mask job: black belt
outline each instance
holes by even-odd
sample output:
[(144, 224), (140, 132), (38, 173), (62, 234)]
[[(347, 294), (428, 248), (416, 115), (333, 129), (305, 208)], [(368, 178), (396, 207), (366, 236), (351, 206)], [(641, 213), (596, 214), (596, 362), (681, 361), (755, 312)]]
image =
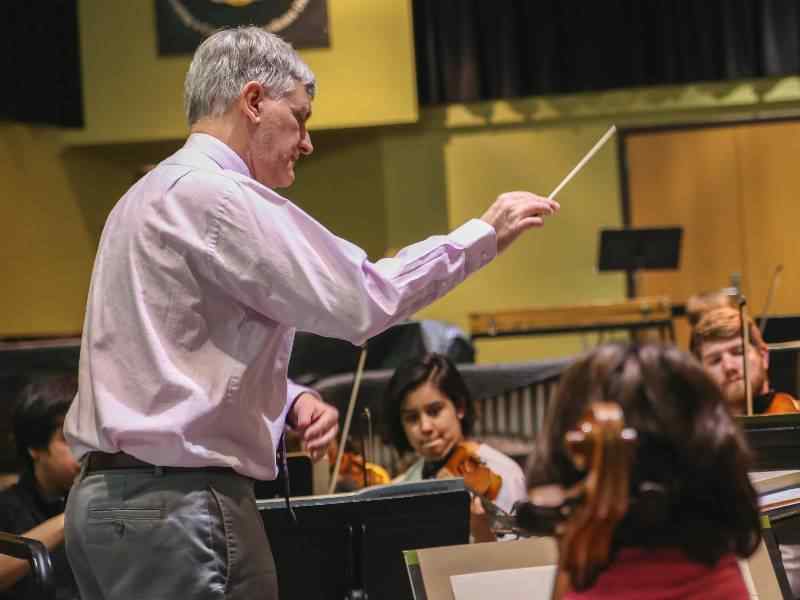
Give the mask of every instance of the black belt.
[(218, 473), (237, 474), (232, 468), (219, 466), (191, 467), (159, 466), (140, 460), (123, 452), (113, 453), (109, 453), (94, 451), (87, 454), (86, 459), (86, 472), (127, 469), (148, 469), (163, 472), (213, 472)]

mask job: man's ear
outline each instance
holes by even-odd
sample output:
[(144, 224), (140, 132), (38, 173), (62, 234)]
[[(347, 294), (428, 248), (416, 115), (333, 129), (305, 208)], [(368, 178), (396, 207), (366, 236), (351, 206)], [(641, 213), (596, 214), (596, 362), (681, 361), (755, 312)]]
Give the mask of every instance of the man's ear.
[(768, 369), (769, 365), (769, 351), (765, 348), (759, 348), (759, 352), (762, 358), (764, 368), (765, 372)]
[(255, 81), (250, 81), (243, 87), (239, 102), (241, 110), (247, 119), (254, 123), (260, 122), (261, 116), (261, 103), (266, 96), (266, 92), (263, 86)]

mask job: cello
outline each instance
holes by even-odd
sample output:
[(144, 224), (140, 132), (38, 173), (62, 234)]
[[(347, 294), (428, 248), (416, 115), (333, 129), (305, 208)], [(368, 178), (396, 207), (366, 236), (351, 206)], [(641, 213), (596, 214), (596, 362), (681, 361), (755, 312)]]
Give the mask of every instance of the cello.
[[(609, 562), (614, 531), (626, 514), (631, 500), (629, 491), (632, 465), (637, 443), (637, 432), (625, 426), (623, 412), (618, 403), (599, 401), (591, 403), (575, 428), (566, 433), (564, 441), (568, 454), (575, 467), (586, 475), (579, 481), (568, 489), (540, 489), (532, 492), (533, 502), (518, 506), (510, 527), (515, 533), (525, 535), (553, 535), (558, 540), (559, 558), (552, 600), (560, 600), (569, 589), (585, 589), (591, 586), (601, 571)], [(543, 501), (537, 503), (537, 495)]]

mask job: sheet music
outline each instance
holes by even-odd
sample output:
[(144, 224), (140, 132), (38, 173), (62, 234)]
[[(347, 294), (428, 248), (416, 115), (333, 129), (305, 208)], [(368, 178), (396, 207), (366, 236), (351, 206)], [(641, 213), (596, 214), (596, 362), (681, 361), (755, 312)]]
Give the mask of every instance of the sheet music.
[(744, 560), (739, 560), (738, 563), (746, 586), (751, 600), (760, 600), (760, 599), (747, 562)]
[(482, 572), (451, 576), (451, 583), (455, 600), (485, 600), (489, 598), (501, 598), (505, 600), (550, 600), (556, 569), (554, 565), (542, 566)]

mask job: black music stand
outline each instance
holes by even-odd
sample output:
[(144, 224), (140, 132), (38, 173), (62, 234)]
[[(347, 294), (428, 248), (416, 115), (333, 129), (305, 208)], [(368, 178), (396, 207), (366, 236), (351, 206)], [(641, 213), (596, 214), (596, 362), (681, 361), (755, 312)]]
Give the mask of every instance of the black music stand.
[[(309, 496), (313, 494), (313, 466), (310, 456), (303, 452), (296, 452), (287, 454), (287, 465), (289, 473), (290, 489), (291, 496)], [(256, 499), (283, 498), (285, 490), (282, 473), (276, 479), (265, 481), (258, 480), (254, 482), (254, 491)]]
[(754, 463), (751, 468), (756, 471), (795, 470), (800, 470), (800, 413), (787, 413), (783, 414), (744, 416), (737, 416), (736, 420), (742, 427), (749, 445), (754, 454)]
[(408, 600), (412, 594), (402, 550), (467, 543), (469, 538), (469, 495), (461, 478), (395, 484), (370, 488), (358, 492), (293, 499), (292, 504), (297, 517), (297, 524), (293, 524), (282, 499), (256, 501), (275, 557), (281, 600), (304, 600), (308, 598), (319, 600)]
[(800, 535), (800, 520), (798, 516), (798, 506), (797, 504), (767, 511), (761, 515), (762, 525), (762, 535), (783, 599), (793, 600), (795, 597), (792, 591), (780, 549), (781, 545), (797, 546)]
[(598, 258), (598, 271), (623, 271), (627, 272), (628, 297), (635, 297), (639, 286), (635, 276), (642, 270), (670, 270), (677, 269), (680, 261), (680, 252), (683, 229), (679, 227), (661, 227), (655, 228), (621, 229), (605, 229), (600, 231)]

